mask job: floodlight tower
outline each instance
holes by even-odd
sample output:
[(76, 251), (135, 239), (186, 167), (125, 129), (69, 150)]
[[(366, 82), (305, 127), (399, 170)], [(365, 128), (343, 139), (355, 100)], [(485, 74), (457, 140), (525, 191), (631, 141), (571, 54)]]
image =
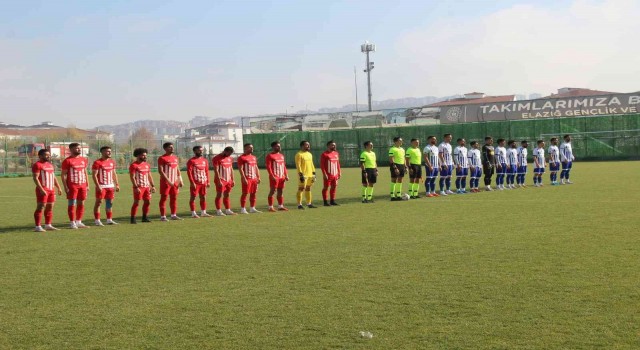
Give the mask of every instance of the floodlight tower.
[(370, 73), (374, 68), (374, 62), (370, 62), (369, 52), (375, 52), (376, 48), (375, 44), (370, 43), (366, 40), (365, 43), (361, 45), (361, 52), (366, 54), (366, 69), (363, 71), (367, 73), (368, 95), (368, 110), (372, 112), (371, 98), (372, 100), (371, 85)]

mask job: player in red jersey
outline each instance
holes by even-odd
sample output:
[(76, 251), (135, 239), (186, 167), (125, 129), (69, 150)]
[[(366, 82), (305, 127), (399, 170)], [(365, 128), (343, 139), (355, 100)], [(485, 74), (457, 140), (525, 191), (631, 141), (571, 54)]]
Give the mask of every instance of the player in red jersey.
[(89, 188), (88, 183), (88, 176), (87, 172), (88, 160), (81, 156), (81, 147), (79, 143), (70, 143), (69, 148), (71, 155), (62, 162), (61, 169), (61, 177), (68, 201), (68, 214), (70, 221), (70, 229), (89, 228), (81, 222), (84, 214), (84, 203), (86, 199)]
[[(41, 149), (38, 153), (39, 160), (33, 164), (32, 169), (33, 180), (36, 186), (35, 192), (36, 194), (37, 206), (34, 215), (36, 232), (41, 232), (58, 229), (52, 226), (53, 208), (56, 197), (55, 189), (57, 189), (57, 195), (63, 195), (60, 186), (55, 176), (55, 170), (53, 165), (50, 161), (50, 152), (45, 149)], [(44, 229), (41, 225), (43, 211), (44, 209), (45, 224)]]
[[(256, 195), (259, 184), (261, 180), (256, 157), (252, 154), (254, 148), (251, 143), (244, 144), (244, 153), (238, 157), (237, 161), (242, 183), (242, 194), (240, 199), (241, 209), (240, 214), (257, 213), (262, 213), (255, 208), (256, 202)], [(250, 205), (250, 211), (246, 210), (247, 195), (249, 195)]]
[(114, 193), (120, 191), (119, 183), (117, 175), (115, 162), (111, 158), (111, 147), (107, 146), (100, 147), (101, 158), (95, 160), (92, 166), (92, 177), (95, 187), (95, 194), (96, 198), (94, 208), (94, 217), (96, 226), (104, 226), (100, 219), (100, 209), (103, 198), (106, 203), (106, 223), (109, 225), (113, 225), (118, 224), (113, 220), (112, 213), (112, 208), (114, 197)]
[(177, 196), (179, 192), (179, 188), (183, 186), (183, 183), (179, 168), (178, 157), (173, 154), (174, 150), (173, 142), (165, 142), (162, 147), (166, 153), (158, 158), (158, 170), (160, 177), (160, 194), (161, 196), (159, 204), (160, 216), (160, 221), (167, 221), (166, 214), (166, 203), (167, 197), (169, 197), (171, 214), (171, 220), (181, 220), (177, 215)]
[[(206, 211), (206, 196), (207, 190), (210, 186), (209, 163), (206, 157), (203, 157), (203, 146), (194, 146), (193, 149), (194, 157), (188, 160), (187, 165), (187, 173), (190, 184), (190, 197), (189, 202), (192, 218), (207, 217), (211, 216)], [(201, 213), (199, 217), (195, 210), (195, 197), (199, 195)]]
[(130, 179), (133, 186), (133, 204), (131, 208), (131, 216), (130, 220), (131, 224), (137, 224), (136, 217), (139, 201), (143, 199), (142, 216), (142, 222), (151, 222), (148, 218), (151, 196), (151, 194), (155, 192), (155, 187), (151, 173), (150, 165), (146, 162), (147, 158), (147, 150), (143, 148), (136, 148), (133, 153), (136, 160), (130, 165), (129, 170)]
[[(339, 159), (339, 154), (336, 150), (336, 143), (332, 140), (327, 142), (327, 150), (321, 154), (320, 163), (321, 170), (323, 174), (324, 184), (322, 191), (324, 206), (338, 206), (339, 204), (335, 202), (336, 191), (338, 180), (341, 176), (341, 169)], [(327, 199), (327, 192), (329, 192), (330, 200)]]
[[(226, 147), (223, 152), (213, 157), (212, 162), (214, 170), (214, 181), (216, 188), (216, 196), (215, 200), (216, 210), (216, 216), (237, 215), (231, 209), (229, 194), (234, 185), (233, 164), (233, 159), (231, 156), (235, 150), (231, 147)], [(225, 211), (221, 211), (222, 202), (224, 202)]]
[(283, 211), (288, 211), (288, 209), (284, 207), (284, 202), (283, 191), (286, 181), (289, 181), (288, 172), (286, 166), (285, 158), (281, 152), (281, 145), (277, 140), (271, 143), (272, 152), (268, 154), (265, 159), (266, 168), (269, 175), (270, 185), (270, 190), (268, 196), (269, 212), (275, 212), (276, 210), (273, 205), (273, 195), (276, 194), (278, 205), (278, 210)]

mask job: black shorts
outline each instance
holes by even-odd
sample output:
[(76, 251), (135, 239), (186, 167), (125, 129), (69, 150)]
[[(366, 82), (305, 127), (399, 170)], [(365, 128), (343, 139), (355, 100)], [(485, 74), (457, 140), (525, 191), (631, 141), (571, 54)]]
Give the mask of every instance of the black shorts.
[(365, 184), (375, 184), (377, 180), (377, 173), (376, 169), (371, 168), (367, 168), (362, 174), (362, 183)]
[[(405, 173), (405, 165), (403, 164), (396, 164), (394, 163), (390, 168), (390, 174), (392, 178), (401, 177), (399, 178), (404, 177)], [(397, 168), (399, 172), (397, 176), (395, 173), (395, 168)]]
[(409, 175), (410, 179), (421, 179), (422, 177), (422, 169), (421, 165), (414, 164), (410, 164), (409, 169)]

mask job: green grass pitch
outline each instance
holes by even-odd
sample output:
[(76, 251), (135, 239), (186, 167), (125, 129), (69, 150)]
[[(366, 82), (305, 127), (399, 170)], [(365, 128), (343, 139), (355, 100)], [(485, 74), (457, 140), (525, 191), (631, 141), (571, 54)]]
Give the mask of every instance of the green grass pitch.
[[(0, 349), (233, 349), (549, 349), (640, 348), (640, 179), (638, 162), (610, 162), (602, 163), (576, 163), (572, 175), (573, 185), (550, 187), (545, 173), (545, 187), (394, 202), (387, 201), (389, 171), (382, 167), (374, 204), (361, 204), (358, 169), (345, 169), (338, 191), (340, 207), (295, 211), (295, 182), (288, 182), (285, 192), (290, 212), (201, 219), (188, 219), (188, 190), (181, 191), (179, 206), (185, 221), (129, 225), (130, 185), (117, 195), (114, 209), (121, 226), (42, 233), (32, 233), (35, 202), (31, 178), (0, 179)], [(57, 200), (54, 223), (66, 228), (66, 200)], [(93, 198), (89, 199), (84, 222), (92, 225)], [(259, 208), (265, 209), (267, 186), (259, 188)], [(318, 182), (313, 191), (315, 204), (322, 204)], [(156, 219), (158, 195), (154, 195), (151, 214)], [(239, 186), (234, 189), (233, 206), (238, 207)], [(370, 339), (358, 334), (362, 331), (373, 333)], [(120, 175), (121, 183), (128, 184), (128, 177)]]

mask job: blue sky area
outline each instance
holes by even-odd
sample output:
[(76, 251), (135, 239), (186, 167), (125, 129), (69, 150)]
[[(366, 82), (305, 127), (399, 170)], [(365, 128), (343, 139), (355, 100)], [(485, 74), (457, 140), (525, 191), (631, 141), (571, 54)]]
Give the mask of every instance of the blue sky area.
[(379, 48), (372, 58), (377, 64), (373, 73), (374, 99), (448, 95), (480, 90), (490, 94), (549, 93), (560, 87), (573, 85), (624, 92), (637, 90), (627, 77), (640, 73), (636, 63), (618, 56), (634, 54), (633, 34), (640, 32), (637, 24), (620, 24), (626, 17), (637, 18), (639, 6), (633, 1), (614, 1), (0, 1), (0, 121), (26, 124), (49, 120), (61, 125), (75, 124), (83, 127), (124, 122), (134, 119), (164, 119), (187, 120), (196, 115), (225, 117), (335, 106), (354, 103), (353, 66), (357, 66), (361, 103), (365, 96), (364, 56), (358, 46), (368, 39)]

